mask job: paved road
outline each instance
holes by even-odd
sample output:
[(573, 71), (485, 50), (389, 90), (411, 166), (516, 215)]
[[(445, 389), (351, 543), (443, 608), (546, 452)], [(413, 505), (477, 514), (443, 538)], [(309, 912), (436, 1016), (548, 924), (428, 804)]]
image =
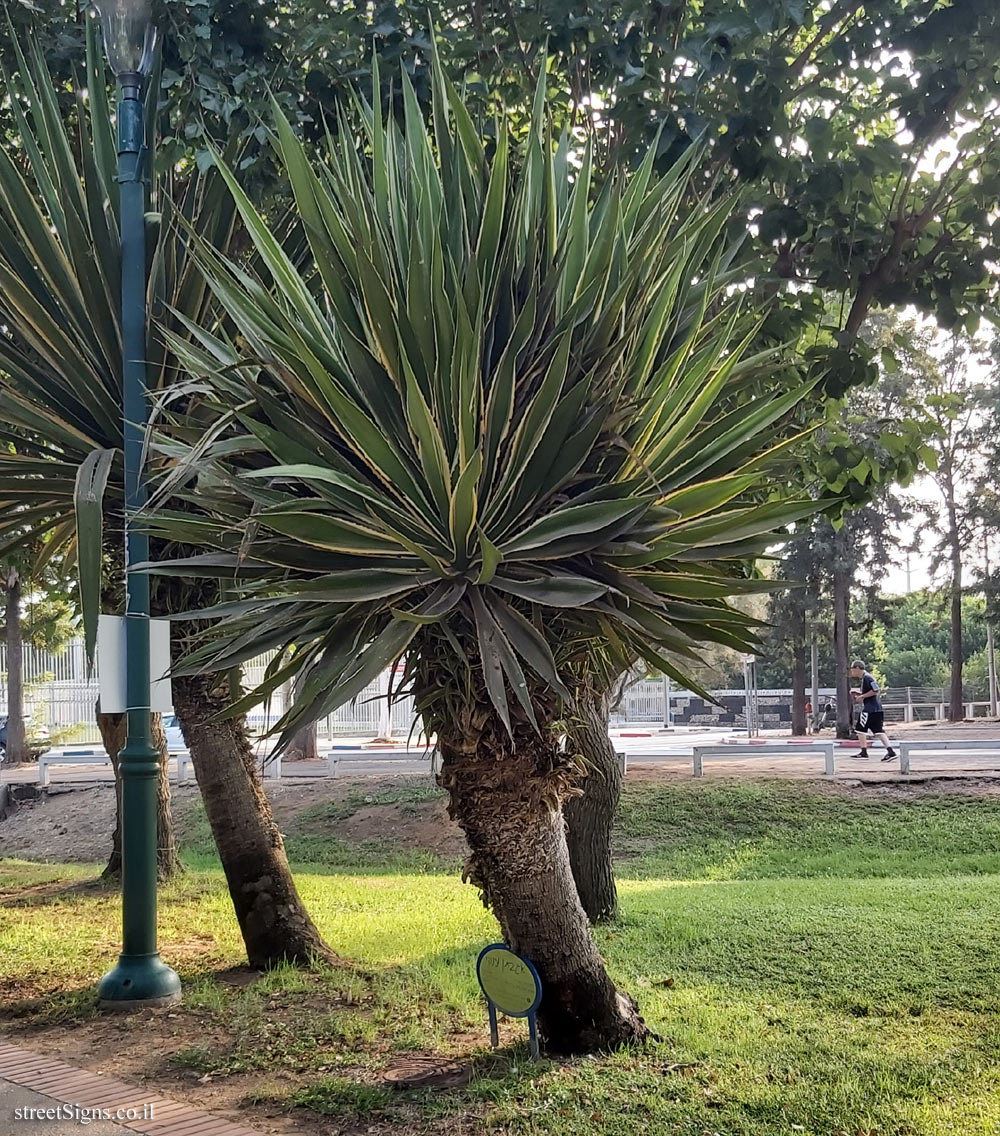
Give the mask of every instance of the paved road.
[[(717, 745), (725, 741), (746, 742), (745, 737), (726, 729), (677, 729), (673, 731), (658, 730), (656, 726), (635, 726), (611, 733), (615, 749), (627, 753), (629, 767), (652, 765), (681, 773), (691, 770), (692, 749), (698, 745)], [(338, 777), (430, 773), (430, 754), (422, 749), (376, 750), (346, 741), (337, 743)], [(755, 754), (752, 744), (734, 744), (731, 752), (705, 759), (706, 774), (721, 768), (731, 774), (744, 772), (810, 776), (823, 773), (823, 760), (820, 754)], [(913, 773), (936, 772), (1000, 772), (1000, 740), (996, 752), (984, 751), (937, 753), (915, 751), (911, 758)], [(880, 762), (881, 751), (873, 748), (868, 762), (853, 760), (856, 744), (837, 750), (837, 774), (859, 774), (898, 775), (898, 764)], [(83, 784), (113, 780), (109, 764), (53, 766), (50, 771), (53, 785)], [(979, 740), (984, 736), (1000, 737), (1000, 723), (984, 725), (899, 730), (899, 735), (927, 738), (931, 736), (956, 740), (956, 736)], [(282, 780), (292, 781), (329, 776), (324, 744), (320, 761), (283, 763)], [(35, 765), (0, 771), (0, 782), (33, 782), (38, 779)], [(787, 741), (787, 734), (775, 732), (766, 741)]]
[[(657, 732), (655, 727), (634, 727), (612, 737), (615, 747), (631, 755), (654, 754), (640, 758), (645, 761), (689, 763), (693, 746), (699, 744), (712, 744), (734, 736), (730, 730), (710, 729), (693, 731)], [(349, 741), (333, 743), (338, 759), (338, 776), (377, 774), (410, 774), (430, 771), (430, 754), (422, 748), (387, 750), (372, 749), (360, 744), (351, 747)], [(53, 784), (90, 783), (113, 780), (110, 764), (105, 763), (50, 766), (50, 779)], [(322, 760), (318, 762), (289, 762), (282, 765), (282, 779), (310, 778), (327, 775), (326, 755), (330, 745), (320, 745)], [(37, 782), (37, 767), (32, 764), (23, 767), (0, 769), (0, 782)], [(75, 753), (97, 747), (71, 746), (62, 748), (64, 752)]]

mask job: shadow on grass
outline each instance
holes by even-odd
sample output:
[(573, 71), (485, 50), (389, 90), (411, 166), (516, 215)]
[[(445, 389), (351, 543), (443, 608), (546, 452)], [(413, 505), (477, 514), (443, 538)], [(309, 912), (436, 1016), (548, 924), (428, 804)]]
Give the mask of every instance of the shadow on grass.
[(28, 884), (9, 890), (0, 890), (0, 908), (13, 909), (45, 905), (49, 903), (72, 899), (79, 896), (105, 896), (117, 894), (121, 888), (118, 880), (106, 880), (98, 876), (92, 879), (72, 882), (58, 881), (32, 885)]
[[(3, 1003), (0, 1007), (0, 1023), (15, 1023), (29, 1031), (35, 1027), (41, 1028), (64, 1022), (76, 1022), (98, 1014), (96, 982), (69, 988), (41, 990), (19, 999)], [(0, 982), (0, 1002), (6, 989), (14, 989), (14, 980)], [(30, 1050), (30, 1042), (26, 1045)]]

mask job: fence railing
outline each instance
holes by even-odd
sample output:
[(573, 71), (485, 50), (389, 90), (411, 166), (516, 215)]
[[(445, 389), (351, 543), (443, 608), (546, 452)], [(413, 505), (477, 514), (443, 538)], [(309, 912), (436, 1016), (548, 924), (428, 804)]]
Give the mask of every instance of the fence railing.
[[(73, 640), (59, 653), (45, 651), (26, 645), (23, 651), (23, 669), (25, 692), (25, 715), (30, 729), (48, 731), (51, 744), (70, 743), (97, 743), (101, 740), (95, 719), (99, 688), (96, 674), (88, 675), (83, 641)], [(339, 735), (376, 735), (388, 733), (404, 737), (419, 733), (414, 714), (412, 697), (395, 697), (390, 715), (386, 712), (387, 672), (369, 684), (353, 702), (320, 720), (317, 728), (321, 738), (331, 739)], [(269, 699), (253, 708), (247, 716), (252, 731), (263, 732), (276, 723), (287, 709), (290, 691), (280, 687)], [(264, 655), (250, 661), (244, 669), (246, 685), (253, 685), (262, 681), (266, 667), (272, 656)], [(0, 715), (7, 714), (7, 650), (0, 644)]]
[[(52, 742), (99, 742), (95, 711), (99, 691), (96, 675), (88, 675), (83, 642), (75, 639), (61, 652), (53, 653), (25, 645), (23, 652), (26, 714), (32, 726), (49, 730)], [(318, 722), (320, 738), (332, 739), (339, 735), (374, 736), (388, 732), (403, 737), (420, 732), (415, 720), (412, 697), (395, 698), (390, 715), (386, 712), (387, 673), (369, 684), (355, 700)], [(665, 680), (646, 678), (629, 685), (611, 716), (612, 725), (631, 723), (665, 723), (668, 719), (668, 698), (672, 717), (679, 715), (695, 696), (688, 691), (672, 689)], [(898, 687), (888, 689), (883, 696), (888, 721), (917, 720), (944, 716), (949, 692), (939, 687)], [(262, 733), (284, 714), (290, 696), (287, 688), (278, 688), (268, 701), (253, 708), (248, 716), (251, 728)], [(966, 691), (968, 717), (987, 714), (986, 692), (973, 687)], [(250, 661), (244, 669), (247, 686), (262, 682), (270, 654)], [(760, 689), (757, 696), (763, 707), (791, 698), (791, 689)], [(737, 700), (743, 698), (743, 689), (713, 691), (715, 697)], [(7, 675), (6, 648), (0, 643), (0, 674)], [(0, 681), (0, 714), (6, 714), (6, 685)], [(820, 687), (820, 698), (825, 699), (835, 694), (832, 687)]]

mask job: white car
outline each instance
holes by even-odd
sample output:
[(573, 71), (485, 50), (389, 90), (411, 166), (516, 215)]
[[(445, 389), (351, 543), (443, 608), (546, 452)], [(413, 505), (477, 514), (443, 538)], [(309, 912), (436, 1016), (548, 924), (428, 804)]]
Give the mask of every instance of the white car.
[(185, 742), (179, 721), (176, 715), (168, 715), (163, 718), (163, 725), (166, 736), (168, 753), (174, 753), (188, 750)]

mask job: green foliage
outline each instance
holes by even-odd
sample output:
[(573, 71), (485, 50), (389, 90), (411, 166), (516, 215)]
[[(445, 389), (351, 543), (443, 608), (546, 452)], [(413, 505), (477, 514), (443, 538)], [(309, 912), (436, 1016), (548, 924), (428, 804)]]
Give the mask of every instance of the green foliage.
[[(897, 697), (908, 687), (943, 687), (948, 681), (950, 627), (947, 601), (935, 590), (920, 590), (906, 595), (883, 598), (874, 611), (869, 611), (865, 600), (857, 599), (852, 605), (852, 655), (857, 655), (873, 666), (880, 682)], [(984, 697), (986, 692), (986, 630), (982, 597), (965, 596), (962, 607), (963, 637), (963, 658), (969, 669), (965, 676), (969, 696)], [(759, 685), (783, 688), (791, 685), (791, 644), (779, 623), (775, 634), (766, 635), (767, 649), (759, 667)], [(835, 666), (828, 639), (820, 634), (820, 686), (832, 686)]]
[(372, 157), (370, 168), (358, 156), (344, 113), (318, 173), (277, 107), (277, 144), (311, 248), (313, 269), (303, 274), (224, 164), (220, 165), (268, 278), (252, 276), (199, 241), (195, 252), (214, 292), (237, 328), (242, 344), (202, 332), (197, 343), (167, 334), (174, 352), (225, 407), (240, 403), (229, 432), (207, 447), (187, 417), (172, 417), (174, 436), (196, 437), (158, 491), (217, 513), (218, 527), (161, 509), (151, 531), (173, 540), (214, 543), (218, 553), (155, 565), (162, 574), (225, 576), (241, 598), (202, 614), (222, 621), (184, 668), (223, 669), (271, 645), (300, 647), (251, 697), (257, 698), (305, 667), (312, 668), (282, 729), (315, 719), (350, 698), (413, 643), (413, 667), (431, 655), (471, 672), (509, 730), (511, 694), (522, 720), (535, 721), (534, 688), (565, 695), (559, 668), (599, 638), (624, 666), (637, 656), (677, 676), (673, 657), (693, 658), (698, 640), (748, 647), (751, 621), (722, 598), (742, 588), (735, 567), (766, 549), (777, 529), (814, 509), (811, 501), (768, 497), (768, 451), (788, 436), (787, 416), (808, 390), (774, 352), (745, 354), (756, 330), (727, 288), (734, 249), (725, 232), (739, 204), (730, 199), (686, 209), (688, 163), (658, 179), (651, 155), (634, 175), (593, 186), (589, 147), (574, 178), (567, 140), (551, 142), (541, 84), (529, 132), (515, 145), (499, 125), (494, 154), (488, 158), (459, 95), (438, 71), (432, 133), (426, 129), (405, 76), (406, 134), (377, 107), (356, 106)]
[[(62, 594), (30, 594), (23, 604), (22, 631), (24, 642), (39, 650), (55, 653), (59, 651), (78, 633), (75, 607), (62, 589)], [(0, 618), (0, 635), (5, 634), (6, 628), (4, 621)]]
[[(161, 163), (208, 168), (211, 138), (218, 145), (238, 136), (251, 148), (242, 160), (261, 194), (283, 189), (265, 142), (271, 92), (304, 137), (321, 141), (333, 106), (358, 84), (373, 104), (372, 57), (384, 64), (375, 79), (383, 103), (403, 119), (406, 101), (394, 77), (405, 67), (421, 110), (432, 106), (431, 27), (435, 28), (442, 64), (486, 130), (500, 107), (518, 133), (527, 128), (536, 80), (543, 72), (555, 125), (592, 138), (599, 167), (637, 163), (652, 143), (661, 172), (694, 143), (709, 141), (714, 168), (753, 188), (759, 218), (746, 254), (765, 292), (783, 300), (768, 318), (767, 332), (782, 341), (829, 322), (829, 331), (847, 333), (818, 342), (814, 357), (837, 395), (865, 378), (873, 360), (856, 336), (874, 308), (914, 303), (950, 327), (970, 326), (997, 298), (988, 266), (997, 242), (993, 213), (999, 175), (995, 116), (1000, 25), (992, 0), (876, 0), (868, 4), (762, 0), (718, 0), (711, 4), (622, 5), (605, 0), (574, 7), (561, 0), (485, 0), (473, 6), (439, 0), (396, 0), (367, 7), (301, 0), (264, 15), (243, 0), (160, 0), (154, 13), (164, 31)], [(9, 61), (27, 25), (44, 29), (49, 58), (61, 79), (70, 80), (82, 54), (84, 8), (70, 24), (63, 5), (11, 5), (14, 33), (0, 48)], [(840, 314), (828, 321), (824, 295), (840, 297)], [(955, 145), (939, 146), (950, 131)], [(780, 292), (790, 278), (797, 289)]]
[[(40, 566), (53, 560), (77, 561), (87, 643), (92, 652), (99, 606), (115, 604), (120, 582), (123, 484), (120, 327), (120, 250), (117, 216), (117, 164), (110, 113), (92, 36), (86, 56), (89, 96), (69, 114), (60, 109), (57, 90), (38, 42), (30, 38), (24, 56), (18, 47), (16, 78), (8, 75), (17, 142), (0, 148), (0, 513), (0, 554), (8, 556), (30, 550)], [(152, 184), (149, 215), (150, 307), (163, 324), (181, 338), (189, 319), (210, 322), (213, 299), (189, 257), (179, 229), (187, 224), (216, 248), (225, 249), (233, 237), (234, 219), (223, 182), (214, 170), (182, 180), (169, 170)], [(159, 337), (150, 337), (148, 383), (155, 392), (172, 384), (171, 398), (178, 398), (177, 367)]]

